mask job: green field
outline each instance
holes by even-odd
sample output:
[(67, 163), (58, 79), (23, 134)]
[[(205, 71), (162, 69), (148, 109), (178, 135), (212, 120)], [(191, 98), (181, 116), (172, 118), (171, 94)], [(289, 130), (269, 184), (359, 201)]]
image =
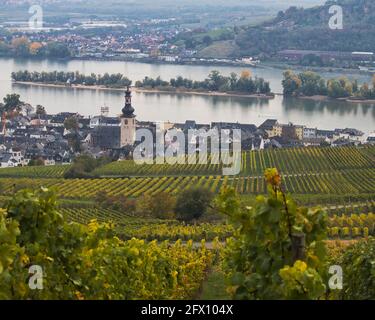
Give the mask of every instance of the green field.
[[(326, 148), (317, 147), (307, 148), (275, 149), (259, 151), (250, 151), (242, 153), (241, 169), (241, 176), (248, 176), (263, 175), (264, 170), (271, 167), (277, 167), (280, 172), (284, 174), (311, 173), (316, 173), (329, 172), (337, 170), (375, 168), (375, 146), (359, 148), (358, 147)], [(205, 165), (203, 164), (179, 164), (171, 165), (167, 164), (159, 165), (138, 165), (131, 161), (118, 161), (106, 165), (96, 170), (95, 174), (106, 176), (158, 176), (181, 175), (222, 175), (222, 165), (209, 163)]]
[[(353, 244), (375, 236), (375, 184), (374, 147), (361, 148), (319, 148), (272, 150), (242, 153), (242, 173), (237, 176), (223, 176), (219, 165), (156, 166), (152, 165), (136, 166), (129, 161), (115, 162), (98, 168), (95, 173), (101, 177), (82, 179), (64, 179), (63, 175), (69, 167), (36, 167), (1, 169), (0, 182), (0, 195), (2, 226), (16, 228), (19, 222), (23, 224), (22, 232), (28, 236), (30, 227), (46, 244), (51, 240), (51, 250), (44, 252), (53, 262), (68, 259), (62, 273), (64, 279), (69, 266), (79, 266), (88, 289), (74, 288), (74, 292), (65, 298), (99, 298), (91, 288), (102, 290), (104, 282), (109, 289), (113, 283), (119, 283), (122, 287), (113, 286), (111, 297), (118, 299), (154, 298), (171, 299), (227, 299), (232, 297), (231, 274), (227, 264), (231, 255), (230, 250), (239, 234), (247, 231), (239, 220), (231, 221), (235, 215), (249, 225), (257, 226), (250, 232), (262, 232), (262, 227), (273, 226), (267, 205), (277, 200), (279, 192), (268, 200), (257, 199), (258, 206), (247, 215), (247, 206), (254, 207), (255, 196), (267, 193), (263, 170), (277, 165), (281, 173), (283, 185), (299, 205), (314, 207), (318, 204), (329, 214), (326, 222), (322, 210), (302, 211), (307, 222), (304, 228), (311, 225), (307, 217), (318, 217), (321, 221), (319, 236), (323, 237), (325, 246), (330, 246), (328, 256), (336, 257), (344, 245)], [(234, 187), (243, 202), (231, 212), (229, 207), (228, 215), (234, 212), (229, 221), (213, 203), (201, 218), (182, 223), (176, 211), (166, 219), (157, 219), (155, 214), (142, 211), (143, 205), (147, 205), (147, 199), (143, 195), (156, 195), (163, 192), (177, 196), (182, 191), (197, 186), (206, 187), (216, 194), (225, 187)], [(59, 201), (55, 201), (54, 194), (47, 191), (19, 193), (12, 198), (17, 191), (24, 189), (36, 190), (43, 186), (56, 190)], [(94, 277), (85, 271), (92, 269), (105, 271), (98, 285)], [(60, 251), (53, 236), (58, 231), (58, 244), (63, 240), (68, 246)], [(250, 219), (263, 215), (268, 219), (260, 226)], [(107, 280), (108, 265), (118, 270)], [(8, 214), (18, 217), (17, 223), (8, 224)], [(73, 251), (70, 245), (82, 244), (78, 251)], [(295, 206), (286, 200), (286, 207), (292, 210)], [(5, 257), (12, 257), (14, 251), (5, 252)], [(240, 238), (239, 246), (243, 246), (245, 238)], [(168, 279), (173, 279), (172, 286), (168, 286)], [(55, 293), (54, 285), (47, 292)], [(230, 207), (237, 201), (228, 201)], [(123, 296), (128, 290), (132, 292), (127, 296)], [(281, 241), (274, 241), (278, 248)], [(272, 241), (272, 237), (268, 237), (265, 242)], [(273, 177), (279, 178), (276, 170)], [(285, 221), (275, 225), (286, 225)], [(154, 280), (146, 289), (150, 279)], [(157, 213), (164, 211), (158, 207)], [(312, 230), (319, 225), (314, 223)], [(63, 238), (59, 232), (65, 232)]]
[[(276, 149), (243, 152), (241, 162), (241, 176), (252, 176), (263, 175), (264, 170), (271, 167), (276, 167), (283, 175), (306, 173), (323, 173), (354, 169), (370, 169), (375, 167), (375, 146), (369, 146), (367, 147), (340, 147), (334, 148), (328, 147), (324, 148), (320, 147), (304, 148)], [(223, 165), (211, 163), (210, 157), (208, 164), (178, 164), (172, 165), (168, 164), (138, 165), (131, 160), (118, 161), (110, 163), (98, 168), (93, 172), (95, 176), (110, 177), (138, 177), (142, 176), (151, 177), (178, 176), (215, 176), (222, 175)], [(0, 177), (21, 178), (62, 178), (64, 174), (70, 167), (70, 165), (58, 166), (4, 168), (0, 169)]]
[(32, 166), (22, 167), (4, 168), (0, 168), (0, 177), (5, 177), (20, 178), (24, 177), (35, 178), (59, 178), (63, 177), (64, 173), (70, 168), (70, 165), (57, 165), (55, 166)]
[(36, 189), (42, 186), (54, 188), (60, 198), (61, 212), (68, 220), (86, 224), (95, 219), (101, 222), (112, 221), (116, 226), (116, 233), (126, 239), (138, 237), (148, 240), (202, 240), (213, 241), (216, 237), (222, 241), (232, 234), (233, 227), (222, 222), (218, 223), (203, 223), (187, 227), (176, 220), (164, 220), (136, 217), (111, 209), (98, 208), (94, 200), (97, 194), (104, 191), (110, 196), (124, 196), (128, 198), (135, 198), (145, 195), (153, 196), (163, 192), (175, 195), (188, 188), (202, 186), (217, 194), (223, 187), (233, 187), (245, 202), (251, 205), (257, 195), (267, 193), (266, 184), (263, 173), (266, 168), (277, 167), (281, 173), (285, 188), (300, 204), (308, 206), (320, 205), (327, 208), (330, 218), (328, 231), (331, 238), (346, 239), (374, 235), (375, 173), (375, 147), (357, 147), (330, 148), (308, 148), (269, 150), (242, 153), (242, 161), (241, 174), (237, 176), (222, 176), (222, 165), (211, 164), (203, 165), (196, 164), (178, 165), (137, 165), (132, 161), (119, 161), (110, 163), (96, 169), (94, 175), (102, 178), (82, 179), (64, 179), (63, 175), (71, 166), (29, 167), (0, 169), (1, 203), (19, 190), (27, 188)]
[[(145, 194), (154, 195), (161, 192), (176, 194), (186, 189), (199, 186), (207, 188), (216, 194), (222, 187), (233, 187), (240, 194), (249, 195), (266, 193), (266, 184), (263, 176), (247, 177), (211, 176), (191, 176), (185, 177), (178, 177), (105, 178), (97, 179), (61, 179), (21, 178), (17, 179), (11, 178), (0, 178), (4, 195), (10, 195), (22, 188), (55, 187), (60, 197), (65, 198), (89, 199), (93, 197), (99, 192), (105, 191), (112, 196), (123, 195), (129, 197), (138, 197)], [(348, 170), (309, 174), (296, 174), (282, 176), (287, 190), (295, 195), (302, 194), (342, 195), (349, 194), (353, 196), (364, 194), (375, 194), (375, 169), (352, 169)]]
[(116, 161), (95, 170), (94, 175), (102, 178), (82, 179), (64, 179), (63, 175), (70, 166), (34, 167), (0, 169), (0, 186), (4, 196), (10, 196), (16, 191), (24, 188), (55, 187), (60, 197), (64, 199), (78, 199), (91, 200), (97, 193), (105, 191), (111, 196), (123, 195), (127, 197), (135, 198), (146, 194), (153, 195), (164, 192), (176, 195), (181, 191), (192, 187), (202, 186), (217, 194), (224, 187), (233, 187), (241, 195), (251, 197), (266, 193), (266, 184), (262, 174), (266, 168), (275, 167), (281, 172), (285, 189), (305, 204), (314, 199), (320, 198), (325, 199), (324, 203), (336, 203), (338, 198), (351, 198), (351, 201), (374, 200), (375, 190), (375, 146), (358, 148), (354, 147), (332, 148), (307, 148), (272, 150), (268, 150), (256, 152), (243, 152), (242, 157), (242, 167), (241, 174), (237, 176), (222, 176), (222, 166), (216, 164), (156, 165), (137, 165), (132, 161)]
[[(130, 216), (116, 210), (96, 208), (64, 208), (59, 210), (68, 220), (83, 224), (87, 224), (94, 219), (100, 222), (114, 222), (116, 233), (124, 239), (130, 239), (134, 237), (141, 238), (149, 241), (156, 240), (162, 241), (167, 240), (176, 240), (180, 239), (186, 241), (191, 240), (199, 242), (203, 239), (207, 241), (212, 241), (216, 238), (222, 242), (233, 234), (234, 229), (232, 225), (224, 223), (203, 223), (192, 225), (186, 225), (175, 220), (163, 220)], [(371, 235), (375, 236), (375, 202), (365, 207), (363, 206), (331, 209), (328, 221), (328, 234), (331, 239), (350, 239), (363, 237)]]

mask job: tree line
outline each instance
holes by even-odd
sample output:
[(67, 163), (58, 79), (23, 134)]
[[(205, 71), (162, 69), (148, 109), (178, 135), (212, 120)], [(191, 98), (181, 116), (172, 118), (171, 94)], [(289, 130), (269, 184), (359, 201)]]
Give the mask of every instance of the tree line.
[(142, 81), (137, 81), (135, 84), (136, 87), (173, 89), (184, 89), (200, 91), (231, 92), (235, 92), (251, 94), (271, 94), (270, 84), (262, 78), (257, 77), (253, 78), (250, 71), (245, 70), (239, 75), (233, 72), (228, 76), (221, 75), (219, 71), (214, 70), (210, 72), (207, 78), (202, 81), (196, 81), (180, 76), (173, 78), (168, 81), (164, 81), (159, 76), (155, 79), (146, 76)]
[[(250, 94), (260, 94), (271, 95), (270, 83), (261, 78), (255, 77), (254, 79), (249, 71), (243, 71), (240, 76), (232, 72), (229, 77), (221, 75), (219, 71), (212, 71), (204, 81), (194, 81), (180, 76), (170, 79), (170, 81), (165, 81), (158, 77), (154, 79), (146, 76), (142, 81), (137, 81), (135, 84), (136, 87), (145, 88), (172, 89), (180, 89), (202, 91), (229, 92), (234, 92)], [(14, 81), (33, 82), (43, 83), (74, 84), (89, 85), (87, 86), (100, 85), (110, 87), (122, 87), (131, 85), (132, 81), (120, 73), (114, 74), (110, 74), (106, 73), (103, 75), (93, 73), (89, 75), (85, 75), (78, 72), (65, 72), (61, 71), (43, 72), (30, 72), (25, 70), (23, 71), (13, 72), (11, 76)]]
[(12, 72), (12, 79), (16, 81), (30, 82), (49, 83), (79, 84), (84, 85), (92, 86), (93, 85), (100, 85), (112, 87), (122, 87), (131, 85), (132, 81), (125, 77), (120, 73), (114, 74), (105, 73), (104, 75), (92, 73), (89, 75), (84, 75), (77, 71), (75, 72), (65, 72), (61, 71), (43, 72), (31, 72), (24, 70), (25, 71)]
[(28, 38), (23, 36), (24, 37), (17, 37), (12, 39), (9, 43), (4, 41), (0, 41), (0, 56), (5, 56), (25, 58), (35, 57), (40, 58), (67, 58), (71, 57), (71, 53), (69, 49), (66, 44), (55, 42), (49, 42), (45, 44), (40, 42), (31, 42)]
[(283, 92), (285, 96), (311, 96), (318, 95), (327, 96), (331, 98), (348, 98), (350, 97), (358, 99), (375, 99), (375, 75), (373, 78), (371, 87), (367, 82), (360, 85), (357, 80), (352, 81), (345, 77), (336, 78), (327, 80), (323, 79), (321, 76), (314, 72), (308, 71), (297, 74), (290, 70), (288, 70), (283, 73), (282, 87), (283, 85)]
[[(160, 76), (156, 78), (145, 77), (142, 81), (136, 81), (135, 86), (139, 88), (147, 88), (167, 90), (174, 90), (178, 89), (196, 91), (233, 92), (251, 94), (257, 94), (272, 95), (270, 84), (262, 78), (255, 77), (253, 78), (250, 72), (245, 70), (239, 75), (233, 72), (228, 76), (224, 76), (218, 71), (212, 71), (204, 81), (196, 81), (180, 76), (173, 78), (168, 81), (163, 80)], [(290, 70), (283, 72), (282, 88), (285, 96), (309, 96), (320, 95), (335, 98), (375, 99), (375, 74), (371, 84), (365, 83), (360, 85), (357, 80), (351, 80), (346, 77), (342, 77), (326, 80), (316, 73), (311, 71), (307, 71), (297, 74)], [(104, 86), (114, 88), (119, 88), (132, 85), (132, 81), (120, 73), (112, 74), (106, 73), (102, 75), (93, 73), (89, 75), (84, 75), (77, 71), (73, 72), (54, 71), (50, 72), (30, 72), (26, 70), (22, 71), (12, 72), (11, 76), (14, 81), (31, 82), (54, 84), (75, 84), (91, 86), (96, 85)]]
[(131, 198), (124, 195), (113, 196), (102, 190), (96, 194), (95, 201), (98, 207), (119, 211), (131, 216), (148, 218), (163, 219), (165, 220), (174, 219), (188, 223), (194, 223), (202, 219), (207, 221), (218, 219), (217, 215), (211, 206), (214, 196), (210, 190), (204, 187), (192, 187), (179, 192), (176, 196), (166, 192), (161, 192), (153, 195), (145, 194), (138, 198)]

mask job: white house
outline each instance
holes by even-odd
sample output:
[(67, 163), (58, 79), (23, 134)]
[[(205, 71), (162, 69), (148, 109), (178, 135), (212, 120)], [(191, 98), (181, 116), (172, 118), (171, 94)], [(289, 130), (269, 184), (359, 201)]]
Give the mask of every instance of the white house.
[(17, 156), (14, 156), (13, 153), (9, 152), (8, 152), (0, 155), (0, 164), (1, 168), (16, 167), (25, 165), (24, 164), (24, 159), (17, 154)]
[(5, 153), (0, 153), (0, 164), (1, 168), (14, 167), (24, 166), (28, 164), (28, 162), (24, 157), (20, 149), (14, 148), (4, 152)]
[(303, 130), (303, 139), (309, 139), (316, 138), (317, 136), (317, 128), (310, 128), (304, 127)]
[(91, 129), (95, 128), (99, 126), (120, 126), (120, 122), (118, 118), (119, 117), (109, 117), (99, 116), (95, 116), (90, 119), (90, 127)]
[(2, 154), (0, 157), (0, 164), (1, 168), (16, 167), (18, 166), (17, 161), (13, 158), (11, 154), (7, 153), (6, 154)]

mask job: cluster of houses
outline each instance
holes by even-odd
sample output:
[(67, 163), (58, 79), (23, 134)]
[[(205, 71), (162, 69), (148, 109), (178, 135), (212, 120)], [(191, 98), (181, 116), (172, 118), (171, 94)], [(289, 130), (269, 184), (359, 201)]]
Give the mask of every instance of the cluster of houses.
[(328, 130), (323, 130), (316, 128), (312, 128), (301, 125), (296, 125), (291, 123), (283, 124), (274, 119), (268, 119), (257, 128), (263, 132), (263, 137), (267, 137), (268, 141), (271, 145), (279, 148), (284, 147), (297, 147), (320, 146), (342, 146), (366, 144), (374, 143), (374, 134), (366, 135), (357, 129), (351, 128)]
[(32, 160), (44, 165), (66, 164), (72, 161), (74, 154), (69, 144), (69, 138), (72, 133), (64, 128), (65, 118), (74, 115), (69, 113), (62, 113), (57, 115), (31, 115), (31, 116), (20, 114), (2, 123), (2, 131), (0, 135), (0, 167), (10, 167), (25, 166), (30, 164)]
[[(136, 130), (141, 128), (148, 129), (155, 134), (157, 130), (156, 124), (152, 122), (140, 121), (136, 120), (135, 110), (132, 105), (130, 88), (125, 92), (125, 105), (121, 111), (121, 115), (117, 117), (108, 117), (108, 108), (103, 108), (101, 116), (85, 117), (75, 113), (63, 112), (55, 115), (43, 114), (30, 114), (22, 112), (10, 119), (6, 119), (1, 125), (2, 129), (0, 133), (0, 164), (1, 168), (24, 166), (35, 164), (44, 165), (67, 164), (71, 163), (76, 155), (83, 152), (88, 153), (95, 157), (106, 155), (116, 159), (120, 159), (129, 156), (136, 146)], [(179, 132), (183, 132), (187, 140), (190, 129), (203, 130), (217, 129), (219, 133), (223, 130), (230, 131), (234, 129), (241, 129), (241, 150), (261, 150), (267, 148), (303, 147), (314, 146), (338, 146), (368, 144), (375, 144), (375, 133), (367, 135), (357, 129), (350, 129), (320, 130), (290, 123), (282, 124), (275, 119), (268, 119), (260, 125), (223, 122), (213, 122), (209, 124), (199, 124), (192, 120), (181, 123), (175, 123), (167, 122), (163, 124), (163, 130), (175, 129)], [(167, 141), (166, 147), (174, 140)]]
[[(42, 44), (57, 42), (61, 44), (65, 44), (73, 57), (81, 59), (116, 60), (137, 60), (147, 62), (184, 63), (203, 64), (224, 64), (250, 66), (260, 63), (251, 57), (244, 57), (237, 59), (221, 59), (216, 57), (208, 58), (197, 55), (198, 51), (195, 49), (189, 49), (184, 45), (176, 43), (175, 39), (177, 35), (189, 32), (198, 33), (196, 34), (205, 33), (209, 30), (203, 28), (199, 28), (192, 30), (181, 25), (177, 20), (173, 19), (147, 19), (137, 22), (127, 21), (129, 24), (98, 21), (92, 21), (88, 22), (84, 20), (75, 20), (73, 24), (68, 23), (57, 27), (61, 31), (57, 33), (55, 29), (46, 27), (44, 32), (29, 32), (26, 26), (22, 25), (17, 28), (17, 23), (5, 23), (4, 26), (12, 29), (13, 33), (13, 39), (25, 36), (26, 34), (30, 42)], [(8, 36), (0, 34), (0, 42), (10, 43)], [(106, 32), (95, 32), (95, 28), (108, 27)], [(92, 29), (95, 34), (86, 34), (86, 29)], [(133, 30), (130, 32), (126, 32), (116, 27), (123, 26), (125, 30)]]
[[(173, 41), (177, 34), (185, 31), (185, 28), (176, 23), (170, 23), (152, 19), (146, 19), (138, 21), (128, 21), (125, 23), (106, 21), (90, 21), (75, 19), (73, 23), (62, 24), (57, 26), (60, 31), (57, 34), (55, 28), (46, 27), (44, 32), (29, 32), (27, 28), (23, 25), (5, 23), (5, 27), (12, 28), (14, 38), (23, 36), (26, 34), (30, 42), (43, 43), (57, 42), (66, 45), (73, 56), (79, 58), (95, 59), (156, 60), (170, 62), (176, 62), (182, 57), (189, 57), (197, 52), (196, 51), (188, 50), (181, 46), (175, 45)], [(8, 41), (8, 37), (0, 35), (0, 40), (4, 41)], [(92, 29), (88, 36), (86, 32), (88, 29)], [(101, 28), (101, 33), (94, 30)]]

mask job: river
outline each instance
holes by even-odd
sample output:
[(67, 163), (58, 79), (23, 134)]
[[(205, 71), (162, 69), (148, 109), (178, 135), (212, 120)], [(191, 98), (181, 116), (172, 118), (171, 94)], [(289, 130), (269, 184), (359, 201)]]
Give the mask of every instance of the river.
[[(188, 120), (195, 120), (200, 123), (208, 123), (212, 121), (224, 121), (259, 124), (268, 118), (276, 118), (283, 123), (291, 122), (321, 129), (329, 129), (351, 127), (367, 132), (375, 130), (375, 104), (353, 104), (336, 101), (329, 101), (321, 102), (276, 96), (273, 100), (265, 100), (254, 98), (158, 93), (133, 93), (133, 102), (138, 120), (184, 122)], [(85, 74), (96, 73), (122, 73), (134, 81), (142, 79), (146, 76), (157, 77), (168, 80), (179, 75), (196, 80), (203, 80), (211, 70), (218, 70), (223, 74), (228, 75), (232, 72), (240, 73), (245, 68), (228, 66), (204, 66), (153, 64), (148, 64), (133, 62), (105, 61), (83, 61), (79, 60), (65, 61), (0, 59), (0, 98), (8, 93), (15, 92), (21, 95), (21, 99), (34, 105), (39, 104), (43, 105), (49, 113), (56, 113), (64, 111), (77, 112), (83, 115), (95, 115), (100, 113), (100, 107), (107, 105), (111, 115), (119, 114), (124, 102), (122, 93), (118, 91), (110, 91), (83, 89), (38, 87), (18, 84), (13, 84), (11, 80), (11, 72), (20, 70), (39, 71), (78, 71)], [(277, 93), (281, 92), (282, 69), (268, 68), (249, 68), (254, 76), (264, 77), (269, 82), (273, 91)], [(370, 82), (372, 77), (361, 75), (352, 76), (362, 81)], [(339, 75), (335, 73), (326, 73), (323, 77), (332, 78)]]

